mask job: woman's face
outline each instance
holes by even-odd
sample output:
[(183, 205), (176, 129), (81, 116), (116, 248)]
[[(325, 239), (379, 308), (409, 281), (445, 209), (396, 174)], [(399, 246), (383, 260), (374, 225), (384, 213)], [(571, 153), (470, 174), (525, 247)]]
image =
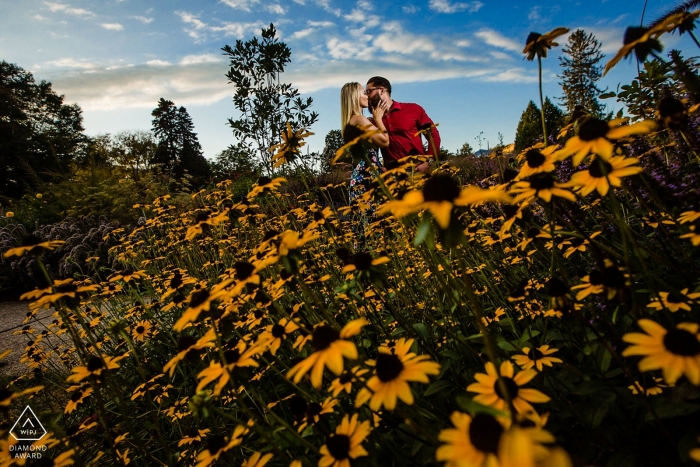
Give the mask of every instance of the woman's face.
[(367, 108), (368, 106), (368, 97), (365, 93), (365, 90), (363, 86), (360, 86), (360, 104), (361, 108)]

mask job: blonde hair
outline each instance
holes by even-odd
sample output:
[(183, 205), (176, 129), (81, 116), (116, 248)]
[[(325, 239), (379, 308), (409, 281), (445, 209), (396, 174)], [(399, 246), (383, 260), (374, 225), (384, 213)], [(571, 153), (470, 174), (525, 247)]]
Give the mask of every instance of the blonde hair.
[(360, 105), (361, 88), (361, 84), (357, 82), (351, 82), (344, 85), (341, 90), (341, 135), (344, 135), (345, 129), (353, 115), (362, 115), (362, 109)]

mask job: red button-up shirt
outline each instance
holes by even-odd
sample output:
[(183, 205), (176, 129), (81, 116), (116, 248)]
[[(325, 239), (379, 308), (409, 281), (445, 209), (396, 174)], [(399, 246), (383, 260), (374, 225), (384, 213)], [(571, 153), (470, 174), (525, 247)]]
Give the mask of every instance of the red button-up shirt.
[(419, 155), (430, 154), (435, 157), (440, 148), (440, 137), (437, 128), (433, 127), (431, 131), (434, 149), (428, 140), (427, 154), (420, 134), (415, 136), (417, 131), (434, 124), (420, 105), (412, 103), (401, 103), (394, 101), (388, 113), (383, 116), (382, 120), (388, 132), (389, 138), (389, 147), (381, 149), (385, 165), (389, 168), (396, 166), (399, 159), (411, 155)]

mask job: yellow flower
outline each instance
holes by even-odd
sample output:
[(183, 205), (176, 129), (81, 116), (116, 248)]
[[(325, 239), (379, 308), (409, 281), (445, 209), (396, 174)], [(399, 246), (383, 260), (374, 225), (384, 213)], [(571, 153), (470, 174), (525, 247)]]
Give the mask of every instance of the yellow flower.
[(637, 322), (645, 333), (628, 333), (623, 336), (624, 341), (633, 344), (622, 352), (622, 356), (633, 356), (640, 355), (645, 357), (638, 363), (640, 371), (662, 370), (664, 378), (667, 384), (672, 385), (684, 374), (693, 385), (700, 385), (700, 336), (697, 323), (680, 323), (673, 329), (667, 330), (659, 324), (649, 319), (642, 319)]
[(529, 370), (535, 367), (540, 373), (543, 369), (543, 365), (552, 367), (552, 363), (562, 363), (562, 360), (558, 358), (548, 356), (558, 351), (558, 349), (551, 348), (551, 350), (548, 345), (544, 345), (537, 348), (532, 348), (524, 347), (522, 351), (524, 355), (516, 355), (512, 357), (515, 363), (525, 370)]
[(559, 27), (543, 35), (535, 32), (531, 32), (526, 39), (526, 45), (523, 50), (523, 54), (526, 54), (526, 58), (530, 61), (534, 60), (535, 56), (539, 58), (547, 58), (547, 50), (552, 48), (554, 46), (558, 46), (558, 43), (552, 41), (560, 36), (569, 32), (568, 28)]
[(273, 458), (273, 454), (269, 453), (262, 456), (261, 452), (255, 452), (249, 459), (243, 462), (241, 467), (263, 467)]
[(209, 436), (207, 439), (207, 448), (203, 450), (198, 454), (196, 467), (207, 467), (217, 460), (225, 452), (242, 443), (242, 437), (248, 433), (248, 428), (239, 425), (235, 428), (234, 432), (229, 439), (220, 435)]
[(612, 141), (636, 134), (647, 134), (657, 127), (657, 123), (653, 120), (646, 120), (629, 125), (625, 124), (628, 119), (617, 119), (606, 122), (590, 116), (580, 125), (578, 135), (568, 139), (563, 148), (553, 155), (559, 160), (563, 160), (573, 155), (572, 163), (576, 167), (592, 152), (607, 161), (613, 157), (614, 145)]
[(132, 330), (132, 336), (135, 341), (143, 342), (146, 338), (150, 336), (151, 332), (152, 325), (147, 321), (139, 321), (136, 325)]
[(296, 365), (288, 372), (287, 377), (298, 383), (307, 372), (311, 371), (311, 383), (316, 388), (321, 388), (324, 366), (336, 375), (342, 374), (344, 366), (343, 357), (350, 359), (358, 359), (357, 349), (354, 343), (346, 339), (360, 333), (362, 327), (369, 323), (366, 319), (362, 318), (348, 322), (340, 332), (324, 324), (317, 325), (314, 329), (312, 336), (312, 342), (315, 352), (301, 362)]
[(76, 410), (78, 405), (82, 403), (85, 399), (91, 395), (93, 391), (92, 387), (88, 386), (84, 388), (84, 392), (80, 386), (72, 386), (67, 390), (72, 392), (68, 402), (65, 408), (64, 413), (68, 414)]
[(553, 196), (561, 197), (572, 201), (576, 201), (576, 195), (565, 189), (565, 184), (557, 182), (551, 174), (547, 172), (540, 172), (531, 176), (526, 180), (516, 182), (512, 187), (509, 193), (514, 194), (513, 202), (517, 204), (523, 201), (529, 202), (538, 197), (542, 199), (546, 202), (550, 202)]
[(452, 209), (456, 206), (469, 206), (479, 204), (483, 202), (492, 201), (510, 202), (510, 198), (504, 191), (484, 189), (473, 186), (461, 189), (457, 181), (451, 176), (444, 174), (438, 174), (430, 177), (425, 183), (421, 191), (412, 191), (408, 193), (400, 200), (390, 201), (377, 211), (379, 215), (391, 212), (397, 219), (413, 213), (427, 209), (438, 224), (443, 229), (447, 229), (450, 223)]
[[(503, 361), (500, 368), (500, 375), (504, 383), (513, 406), (518, 413), (536, 412), (530, 403), (543, 403), (548, 402), (550, 398), (538, 390), (522, 387), (537, 375), (537, 370), (523, 370), (515, 374), (513, 364), (509, 361)], [(505, 395), (501, 391), (498, 381), (498, 374), (495, 366), (491, 361), (485, 364), (486, 374), (482, 373), (475, 374), (476, 383), (472, 383), (467, 387), (467, 391), (479, 393), (474, 397), (475, 401), (484, 405), (490, 406), (502, 411), (509, 411)]]
[(109, 278), (109, 282), (115, 282), (119, 280), (123, 280), (124, 282), (128, 282), (132, 280), (145, 278), (147, 275), (145, 270), (134, 271), (134, 270), (130, 268), (126, 268), (116, 273)]
[(515, 180), (521, 180), (540, 172), (552, 172), (555, 168), (554, 162), (557, 160), (553, 155), (557, 147), (556, 145), (552, 145), (541, 150), (537, 148), (530, 148), (522, 154), (522, 157), (525, 161), (518, 174)]
[(362, 443), (371, 431), (370, 425), (369, 421), (358, 422), (359, 414), (355, 414), (350, 418), (346, 414), (343, 418), (340, 425), (336, 429), (335, 433), (328, 436), (325, 444), (321, 447), (320, 452), (322, 456), (318, 464), (319, 467), (350, 467), (350, 460), (369, 455), (362, 445)]
[(300, 153), (300, 148), (306, 144), (302, 139), (315, 134), (311, 132), (307, 132), (305, 128), (301, 128), (295, 132), (292, 128), (289, 122), (286, 122), (287, 130), (281, 133), (282, 143), (275, 145), (270, 148), (270, 152), (274, 152), (277, 151), (272, 157), (270, 161), (273, 165), (273, 169), (285, 163), (293, 162)]
[(675, 312), (679, 310), (691, 311), (691, 304), (697, 303), (696, 299), (700, 298), (700, 293), (688, 293), (689, 288), (683, 288), (680, 293), (668, 292), (659, 292), (659, 298), (654, 300), (646, 306), (659, 310), (665, 308), (672, 312)]
[(415, 401), (410, 387), (409, 382), (418, 382), (425, 383), (429, 382), (428, 375), (437, 375), (440, 371), (440, 364), (430, 361), (429, 357), (425, 355), (419, 356), (409, 351), (415, 340), (402, 338), (397, 341), (393, 347), (380, 347), (376, 361), (372, 362), (375, 367), (375, 374), (367, 381), (367, 388), (363, 388), (358, 395), (354, 406), (359, 407), (369, 400), (369, 406), (371, 410), (378, 411), (382, 405), (388, 410), (395, 410), (397, 398), (410, 405)]
[(331, 164), (336, 164), (346, 160), (345, 156), (349, 153), (352, 157), (352, 162), (356, 164), (361, 158), (360, 152), (364, 155), (364, 151), (359, 151), (358, 148), (362, 150), (366, 147), (376, 147), (372, 140), (373, 136), (382, 132), (370, 124), (359, 127), (363, 133), (349, 142), (339, 148), (331, 161)]
[(189, 304), (188, 308), (173, 326), (173, 330), (180, 332), (189, 323), (197, 320), (201, 312), (210, 310), (213, 301), (217, 300), (223, 297), (226, 293), (225, 288), (233, 281), (229, 279), (218, 284), (210, 291), (205, 288), (195, 289), (190, 295), (188, 300)]
[(123, 354), (123, 355), (115, 357), (105, 356), (101, 357), (97, 356), (92, 356), (88, 361), (86, 366), (82, 366), (74, 367), (71, 371), (71, 375), (67, 377), (66, 381), (77, 383), (90, 376), (102, 377), (104, 372), (111, 370), (117, 369), (120, 367), (117, 362), (127, 357), (128, 353)]
[(15, 214), (13, 213), (15, 212), (9, 211), (8, 212), (7, 211), (5, 215), (6, 217), (7, 218), (13, 218)]
[(300, 327), (293, 321), (283, 317), (278, 324), (268, 325), (258, 338), (258, 342), (259, 342), (269, 348), (272, 354), (275, 355), (280, 346), (282, 341), (291, 333)]
[(280, 235), (280, 243), (278, 249), (279, 256), (287, 256), (291, 252), (299, 248), (309, 242), (316, 239), (320, 238), (320, 235), (314, 232), (304, 232), (303, 236), (300, 238), (298, 232), (290, 230), (288, 230)]
[[(24, 237), (20, 246), (8, 250), (2, 255), (6, 258), (13, 256), (21, 256), (27, 253), (40, 254), (44, 252), (53, 250), (65, 243), (65, 241), (57, 240), (51, 240), (45, 241), (36, 235), (30, 234)], [(6, 217), (12, 217), (15, 215), (11, 212), (7, 212)]]
[(359, 381), (363, 375), (369, 372), (368, 368), (367, 370), (355, 365), (352, 370), (347, 370), (339, 377), (332, 381), (332, 382), (328, 389), (333, 395), (333, 397), (336, 397), (343, 391), (350, 395), (353, 383)]
[(661, 384), (664, 379), (653, 377), (646, 380), (645, 384), (643, 384), (638, 381), (634, 381), (634, 384), (627, 387), (636, 395), (642, 393), (646, 394), (647, 396), (652, 395), (657, 395), (663, 393), (663, 388), (667, 388), (667, 385)]
[(574, 187), (579, 187), (582, 195), (585, 196), (596, 190), (601, 196), (605, 196), (609, 190), (610, 186), (616, 187), (620, 187), (622, 182), (621, 178), (624, 177), (637, 174), (644, 170), (638, 166), (631, 167), (639, 162), (638, 158), (619, 156), (615, 156), (607, 160), (596, 158), (592, 160), (590, 165), (587, 169), (574, 173), (569, 181), (561, 186)]
[(37, 193), (36, 196), (37, 199), (40, 199), (44, 196), (40, 193)]
[(635, 27), (628, 27), (624, 35), (623, 42), (623, 46), (618, 52), (605, 66), (603, 76), (622, 59), (627, 57), (634, 51), (638, 60), (641, 62), (645, 61), (648, 54), (662, 51), (662, 46), (658, 40), (658, 37), (665, 32), (666, 23), (663, 23), (655, 28)]
[(259, 178), (256, 184), (247, 195), (247, 198), (253, 198), (266, 193), (272, 193), (278, 189), (282, 184), (287, 183), (287, 179), (280, 177), (273, 179), (264, 176)]
[(233, 348), (228, 348), (223, 352), (225, 360), (225, 366), (218, 362), (211, 361), (209, 366), (198, 374), (197, 378), (201, 380), (197, 386), (196, 390), (200, 391), (210, 383), (218, 379), (213, 391), (212, 395), (219, 395), (230, 379), (231, 373), (235, 368), (246, 367), (259, 367), (258, 362), (253, 358), (264, 352), (264, 346), (253, 344), (249, 348), (244, 340), (240, 339)]

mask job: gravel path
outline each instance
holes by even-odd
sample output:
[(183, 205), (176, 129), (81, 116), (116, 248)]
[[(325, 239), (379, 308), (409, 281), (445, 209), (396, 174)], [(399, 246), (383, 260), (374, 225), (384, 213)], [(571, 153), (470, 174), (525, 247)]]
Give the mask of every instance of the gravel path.
[[(29, 311), (28, 306), (28, 302), (0, 302), (0, 354), (8, 349), (12, 349), (12, 353), (0, 361), (0, 376), (5, 376), (14, 377), (31, 371), (28, 366), (20, 362), (21, 356), (25, 350), (26, 344), (29, 339), (27, 336), (13, 333), (22, 329), (25, 317)], [(52, 320), (53, 308), (49, 309), (40, 309), (36, 316), (39, 321), (48, 324)], [(36, 329), (41, 327), (41, 325), (33, 321), (32, 326)]]

